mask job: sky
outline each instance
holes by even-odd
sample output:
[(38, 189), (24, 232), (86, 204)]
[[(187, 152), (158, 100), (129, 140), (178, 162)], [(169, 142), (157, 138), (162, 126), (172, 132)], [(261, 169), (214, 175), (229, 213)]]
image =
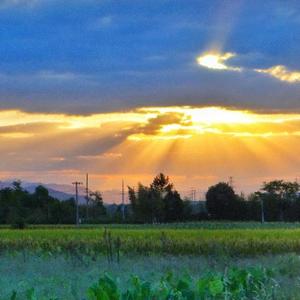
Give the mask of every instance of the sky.
[(118, 189), (123, 178), (128, 185), (136, 185), (139, 180), (147, 185), (155, 174), (162, 171), (169, 175), (179, 190), (187, 194), (194, 188), (201, 198), (209, 185), (233, 177), (236, 190), (248, 193), (258, 189), (263, 181), (279, 178), (294, 180), (300, 176), (300, 158), (298, 154), (300, 143), (300, 1), (264, 1), (122, 0), (0, 0), (0, 180), (19, 178), (26, 181), (69, 184), (76, 179), (83, 180), (86, 172), (90, 173), (92, 188), (101, 190)]

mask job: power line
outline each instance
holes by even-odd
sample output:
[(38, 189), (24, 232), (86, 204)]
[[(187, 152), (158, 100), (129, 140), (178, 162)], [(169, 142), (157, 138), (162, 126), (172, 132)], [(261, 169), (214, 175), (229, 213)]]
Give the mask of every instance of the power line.
[(78, 186), (83, 184), (81, 183), (83, 182), (81, 182), (76, 181), (72, 183), (75, 187), (75, 194), (76, 210), (76, 225), (79, 226), (79, 212), (78, 197)]

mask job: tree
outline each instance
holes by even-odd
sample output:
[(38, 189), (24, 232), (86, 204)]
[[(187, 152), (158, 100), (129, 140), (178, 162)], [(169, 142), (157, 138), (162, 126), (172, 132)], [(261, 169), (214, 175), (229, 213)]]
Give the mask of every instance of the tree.
[(156, 191), (161, 193), (165, 193), (169, 192), (173, 190), (173, 185), (174, 184), (170, 183), (169, 177), (165, 175), (162, 172), (155, 177), (154, 178), (152, 183), (150, 186), (151, 189), (156, 190)]
[(166, 222), (171, 222), (178, 221), (182, 220), (184, 213), (184, 204), (181, 198), (179, 192), (174, 189), (174, 185), (170, 181), (169, 177), (161, 173), (154, 178), (152, 183), (150, 187), (152, 194), (156, 195), (159, 200), (158, 201), (161, 210), (161, 218)]
[(153, 180), (149, 187), (145, 186), (140, 183), (138, 185), (137, 192), (134, 188), (128, 187), (129, 199), (131, 203), (132, 209), (137, 221), (144, 222), (153, 222), (151, 223), (166, 221), (164, 222), (169, 222), (182, 220), (184, 212), (184, 205), (182, 200), (178, 192), (174, 188), (173, 184), (170, 182), (169, 177), (160, 172)]
[(99, 221), (99, 218), (104, 215), (106, 214), (106, 209), (103, 202), (103, 198), (101, 192), (97, 191), (89, 193), (91, 206), (90, 215), (91, 219), (93, 220)]
[(24, 201), (28, 194), (22, 187), (21, 181), (17, 180), (19, 181), (14, 181), (12, 184), (13, 188), (11, 192), (9, 212), (7, 218), (8, 223), (12, 225), (17, 228), (24, 228), (25, 224), (26, 214), (27, 212), (25, 208), (24, 210)]
[(185, 208), (184, 203), (180, 196), (180, 194), (176, 191), (169, 191), (166, 195), (163, 200), (164, 202), (164, 220), (167, 222), (182, 221), (185, 212)]
[(285, 212), (292, 203), (294, 201), (297, 199), (297, 194), (299, 190), (300, 186), (297, 182), (290, 182), (282, 180), (275, 180), (268, 182), (264, 182), (263, 186), (261, 190), (267, 194), (268, 194), (269, 198), (277, 204), (279, 211), (279, 219), (280, 221), (284, 221), (284, 214)]
[(132, 208), (137, 220), (141, 222), (152, 223), (158, 222), (162, 221), (163, 209), (163, 204), (160, 192), (150, 187), (146, 187), (139, 182), (137, 191), (134, 196), (129, 193), (129, 201), (133, 204)]
[(46, 211), (46, 222), (49, 223), (50, 223), (50, 208), (49, 203), (50, 201), (49, 192), (44, 186), (40, 185), (35, 188), (35, 192), (33, 196), (34, 197), (35, 197), (39, 207), (42, 207), (43, 210)]
[(241, 201), (235, 193), (233, 189), (229, 184), (224, 182), (221, 182), (209, 188), (206, 194), (206, 205), (208, 212), (213, 219), (217, 219), (234, 220), (243, 218), (241, 210)]

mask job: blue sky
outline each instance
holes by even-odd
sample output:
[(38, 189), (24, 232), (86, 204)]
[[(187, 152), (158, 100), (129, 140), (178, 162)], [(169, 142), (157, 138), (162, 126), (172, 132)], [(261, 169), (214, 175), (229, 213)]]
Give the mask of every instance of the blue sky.
[[(123, 1), (103, 0), (67, 0), (63, 1), (47, 0), (1, 0), (0, 8), (0, 109), (16, 108), (28, 111), (82, 113), (125, 110), (141, 106), (166, 105), (219, 105), (260, 110), (277, 110), (300, 111), (300, 82), (287, 82), (266, 74), (253, 71), (255, 69), (267, 69), (281, 64), (289, 70), (296, 72), (300, 69), (300, 1), (230, 1), (154, 0), (150, 1), (132, 0)], [(203, 68), (196, 63), (197, 55), (216, 47), (223, 53), (229, 52), (236, 53), (229, 63), (244, 68), (243, 72), (219, 71)]]
[[(84, 180), (84, 173), (89, 172), (94, 186), (103, 189), (118, 188), (125, 177), (126, 184), (134, 185), (139, 181), (147, 184), (157, 172), (164, 172), (173, 178), (177, 188), (184, 191), (193, 186), (205, 190), (209, 185), (234, 177), (238, 190), (249, 191), (257, 190), (262, 182), (280, 177), (287, 180), (299, 179), (300, 115), (300, 1), (254, 0), (250, 1), (137, 0), (0, 0), (0, 157), (0, 179), (16, 178), (31, 181), (71, 183), (75, 180)], [(226, 108), (214, 108), (205, 106), (221, 106)]]

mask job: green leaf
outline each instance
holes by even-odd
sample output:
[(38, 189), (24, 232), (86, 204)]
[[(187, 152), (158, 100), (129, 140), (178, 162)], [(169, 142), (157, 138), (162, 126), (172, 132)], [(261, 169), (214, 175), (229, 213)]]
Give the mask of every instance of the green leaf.
[(26, 293), (26, 299), (29, 300), (37, 300), (37, 297), (35, 296), (35, 292), (33, 288), (29, 289)]
[(10, 299), (11, 300), (16, 300), (17, 298), (17, 292), (15, 291), (13, 291), (11, 296)]
[(219, 278), (215, 278), (215, 279), (209, 282), (209, 290), (212, 296), (214, 297), (222, 293), (224, 288), (224, 286), (222, 280)]

